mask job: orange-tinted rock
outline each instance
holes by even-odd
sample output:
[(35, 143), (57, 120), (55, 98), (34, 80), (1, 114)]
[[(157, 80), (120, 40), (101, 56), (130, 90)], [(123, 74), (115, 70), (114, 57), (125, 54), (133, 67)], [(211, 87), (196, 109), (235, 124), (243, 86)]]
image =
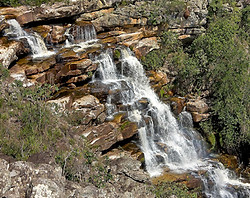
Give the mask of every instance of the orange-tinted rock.
[(123, 31), (108, 31), (110, 32), (106, 32), (98, 34), (97, 37), (99, 39), (103, 39), (109, 37), (117, 36), (123, 34), (127, 33)]
[(88, 79), (89, 76), (87, 75), (82, 75), (74, 77), (70, 78), (67, 82), (66, 80), (66, 83), (76, 83), (84, 81), (87, 79)]
[(82, 59), (84, 60), (75, 61), (67, 63), (67, 66), (69, 66), (71, 70), (74, 69), (78, 69), (82, 71), (83, 72), (84, 72), (91, 66), (92, 62), (90, 59)]
[(173, 111), (176, 115), (180, 114), (183, 110), (186, 104), (185, 105), (185, 100), (184, 98), (172, 97), (174, 98), (170, 98), (171, 103), (171, 107)]
[(48, 36), (49, 32), (51, 32), (52, 29), (51, 26), (47, 25), (42, 25), (40, 26), (32, 27), (32, 30), (36, 32), (40, 35), (41, 35), (42, 38), (46, 38)]
[(128, 17), (130, 16), (119, 15), (111, 13), (112, 14), (107, 14), (103, 16), (92, 21), (93, 24), (98, 32), (108, 28), (120, 27), (118, 26), (123, 27), (129, 25), (146, 25), (147, 23), (147, 19), (145, 18), (141, 18), (137, 19)]
[(125, 121), (120, 127), (120, 131), (122, 135), (122, 139), (126, 139), (131, 137), (137, 133), (137, 130), (138, 128), (136, 123), (132, 122)]
[(186, 173), (180, 174), (172, 172), (167, 172), (169, 171), (165, 172), (161, 175), (157, 177), (151, 179), (151, 180), (154, 185), (161, 184), (163, 182), (175, 182), (184, 184), (191, 190), (193, 189), (202, 187), (202, 183), (201, 179), (195, 178), (195, 177), (191, 175)]
[(192, 116), (194, 122), (198, 122), (207, 120), (210, 115), (209, 113), (203, 114), (196, 112), (191, 112)]
[(76, 76), (81, 74), (81, 70), (72, 70), (68, 72), (67, 72), (66, 76)]
[(80, 57), (77, 53), (72, 50), (68, 49), (62, 49), (56, 56), (56, 61), (59, 63), (64, 63), (72, 61), (76, 61), (80, 59)]
[(122, 112), (118, 113), (114, 115), (114, 119), (111, 121), (117, 123), (121, 123), (122, 119), (124, 119), (126, 115), (126, 113), (125, 112)]
[(8, 68), (12, 62), (16, 61), (20, 55), (22, 55), (28, 53), (27, 49), (24, 47), (23, 43), (16, 41), (8, 41), (6, 37), (2, 37), (1, 39), (0, 37), (0, 61), (4, 67)]
[(228, 168), (235, 170), (238, 168), (238, 161), (236, 156), (225, 154), (221, 155), (220, 155), (218, 159), (221, 163), (222, 163)]
[(192, 99), (188, 101), (187, 104), (187, 111), (193, 112), (197, 112), (201, 114), (208, 112), (209, 108), (207, 104), (202, 100), (198, 99)]
[(137, 127), (136, 123), (125, 121), (124, 123), (120, 125), (120, 126), (113, 122), (110, 122), (104, 123), (100, 125), (91, 127), (86, 130), (81, 134), (86, 137), (92, 146), (93, 145), (97, 146), (100, 151), (106, 150), (111, 147), (115, 143), (131, 137), (136, 133), (137, 133)]
[(182, 182), (187, 180), (188, 178), (188, 174), (184, 173), (185, 174), (179, 174), (171, 172), (164, 172), (163, 174), (157, 177), (152, 178), (151, 180), (154, 185), (160, 184), (162, 182)]
[(136, 44), (135, 45), (133, 49), (136, 53), (137, 57), (139, 57), (139, 58), (143, 56), (147, 56), (145, 55), (151, 51), (151, 50), (155, 49), (159, 49), (159, 47), (158, 42), (156, 37), (149, 37), (151, 38), (146, 38), (141, 40)]
[(103, 124), (89, 128), (82, 133), (82, 134), (90, 143), (90, 145), (93, 145), (98, 146), (98, 150), (106, 150), (109, 148), (118, 141), (122, 140), (122, 135), (117, 132), (117, 128), (118, 126), (114, 123), (103, 123)]
[(19, 23), (21, 25), (22, 25), (32, 22), (36, 20), (36, 16), (35, 16), (34, 12), (27, 12), (23, 14), (18, 16), (16, 19)]
[(66, 28), (61, 26), (53, 26), (52, 31), (49, 36), (48, 38), (47, 36), (47, 40), (52, 43), (55, 44), (63, 42), (67, 39), (66, 38), (64, 34), (66, 30)]
[(149, 77), (150, 83), (153, 89), (158, 93), (159, 93), (163, 86), (164, 86), (168, 83), (169, 83), (170, 80), (167, 78), (167, 74), (160, 71), (154, 71), (152, 70), (148, 72), (147, 75)]
[(81, 17), (77, 19), (77, 22), (84, 20), (82, 21), (88, 21), (93, 20), (102, 16), (105, 14), (110, 13), (114, 11), (114, 8), (108, 8), (110, 9), (105, 9), (93, 12), (81, 14), (83, 15), (79, 16)]

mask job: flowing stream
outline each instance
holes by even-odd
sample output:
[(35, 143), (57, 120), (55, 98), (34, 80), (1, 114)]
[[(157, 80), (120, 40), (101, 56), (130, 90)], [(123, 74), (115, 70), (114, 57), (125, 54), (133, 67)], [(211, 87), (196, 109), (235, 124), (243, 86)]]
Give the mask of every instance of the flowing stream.
[(14, 39), (20, 40), (24, 39), (27, 40), (28, 43), (31, 50), (32, 56), (34, 59), (38, 58), (42, 58), (50, 56), (54, 54), (56, 52), (48, 51), (48, 50), (43, 40), (40, 35), (39, 36), (36, 32), (32, 33), (28, 33), (24, 30), (22, 28), (18, 22), (14, 19), (10, 19), (12, 20), (8, 20), (7, 22), (10, 26), (8, 30), (5, 34), (5, 35)]
[(78, 25), (71, 27), (66, 30), (65, 35), (67, 37), (65, 45), (66, 48), (75, 47), (84, 48), (90, 44), (96, 42), (97, 40), (97, 35), (94, 26), (91, 24), (87, 24), (83, 26), (78, 26)]
[[(204, 192), (207, 197), (216, 198), (233, 198), (237, 197), (244, 198), (249, 197), (250, 191), (250, 184), (241, 182), (232, 171), (227, 170), (222, 164), (211, 159), (210, 155), (207, 151), (205, 143), (200, 135), (196, 131), (192, 129), (192, 116), (187, 112), (182, 112), (177, 120), (172, 114), (169, 106), (161, 102), (158, 97), (151, 88), (142, 66), (133, 54), (127, 49), (121, 49), (121, 64), (117, 65), (113, 62), (111, 50), (107, 50), (94, 59), (99, 63), (99, 68), (93, 79), (95, 81), (99, 81), (110, 86), (113, 93), (119, 92), (119, 101), (127, 110), (129, 120), (138, 123), (138, 129), (140, 140), (140, 145), (145, 157), (146, 168), (151, 177), (159, 176), (167, 166), (172, 171), (179, 173), (188, 172), (198, 178), (200, 178), (204, 185)], [(110, 94), (107, 99), (107, 114), (111, 117), (120, 110), (114, 105), (114, 101), (117, 100), (117, 95)], [(200, 169), (206, 172), (202, 176), (197, 173)]]
[[(113, 60), (111, 50), (106, 50), (95, 58), (95, 61), (99, 63), (99, 67), (96, 73), (93, 77), (93, 81), (100, 81), (110, 87), (111, 93), (107, 99), (107, 114), (110, 119), (121, 110), (115, 103), (118, 99), (120, 104), (122, 104), (124, 110), (128, 115), (129, 120), (138, 124), (138, 129), (140, 140), (140, 147), (144, 154), (145, 158), (146, 168), (151, 177), (158, 176), (163, 173), (165, 168), (169, 168), (172, 171), (179, 173), (187, 172), (200, 179), (203, 183), (205, 196), (213, 198), (247, 198), (250, 194), (250, 184), (241, 182), (239, 178), (236, 177), (235, 173), (227, 169), (220, 163), (212, 159), (207, 151), (205, 143), (199, 133), (193, 130), (191, 115), (187, 112), (182, 112), (177, 119), (172, 114), (169, 106), (160, 101), (158, 97), (151, 88), (142, 66), (129, 49), (120, 48), (121, 53), (120, 64), (115, 64)], [(42, 38), (36, 33), (28, 33), (21, 28), (17, 21), (12, 19), (8, 21), (10, 27), (5, 35), (18, 40), (26, 39), (31, 49), (34, 58), (46, 57), (51, 55), (55, 52), (48, 51)], [(79, 26), (69, 29), (66, 33), (67, 38), (66, 47), (84, 48), (96, 42), (96, 33), (93, 26), (90, 24), (83, 27)], [(201, 169), (205, 174), (197, 174)]]

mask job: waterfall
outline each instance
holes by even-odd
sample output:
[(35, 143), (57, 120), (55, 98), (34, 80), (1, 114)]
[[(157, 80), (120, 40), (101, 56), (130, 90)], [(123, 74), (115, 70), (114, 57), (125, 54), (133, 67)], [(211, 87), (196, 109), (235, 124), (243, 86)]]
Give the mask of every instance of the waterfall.
[(75, 25), (72, 27), (66, 30), (65, 35), (67, 38), (65, 43), (65, 47), (68, 47), (77, 46), (81, 47), (89, 43), (92, 43), (97, 41), (97, 35), (94, 26), (91, 24), (84, 24), (86, 25), (82, 26)]
[(32, 53), (32, 57), (35, 58), (41, 58), (50, 56), (54, 54), (54, 52), (48, 51), (46, 46), (41, 36), (36, 33), (28, 33), (22, 29), (22, 28), (18, 22), (14, 19), (10, 19), (12, 20), (8, 20), (7, 22), (10, 26), (9, 30), (7, 31), (5, 35), (18, 40), (25, 39), (26, 39), (28, 43)]
[[(121, 49), (121, 65), (116, 65), (113, 60), (111, 50), (109, 50), (96, 57), (95, 61), (99, 63), (99, 67), (92, 81), (99, 81), (108, 85), (112, 91), (107, 100), (107, 113), (110, 118), (119, 110), (112, 102), (117, 100), (117, 96), (111, 93), (118, 93), (114, 90), (119, 90), (120, 99), (119, 103), (126, 107), (129, 120), (138, 124), (138, 129), (140, 140), (140, 146), (145, 158), (146, 168), (151, 177), (158, 176), (162, 173), (167, 166), (171, 171), (180, 172), (191, 172), (202, 180), (204, 185), (204, 191), (207, 197), (220, 197), (224, 198), (243, 197), (247, 197), (250, 193), (250, 184), (244, 183), (237, 179), (235, 175), (224, 167), (221, 163), (212, 160), (206, 150), (206, 145), (199, 133), (192, 129), (192, 120), (191, 115), (187, 112), (182, 112), (179, 116), (178, 121), (172, 114), (169, 106), (161, 102), (158, 97), (151, 88), (148, 80), (141, 64), (132, 53), (127, 49)], [(204, 177), (195, 173), (199, 170), (207, 171)], [(144, 100), (143, 104), (139, 101)]]

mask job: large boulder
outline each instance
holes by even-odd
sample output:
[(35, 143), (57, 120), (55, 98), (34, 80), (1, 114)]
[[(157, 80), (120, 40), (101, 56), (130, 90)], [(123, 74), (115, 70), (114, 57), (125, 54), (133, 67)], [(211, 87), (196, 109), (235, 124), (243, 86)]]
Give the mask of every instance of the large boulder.
[(0, 168), (1, 172), (0, 183), (0, 196), (3, 197), (42, 197), (40, 196), (47, 197), (64, 197), (64, 191), (65, 179), (62, 175), (62, 170), (59, 166), (55, 167), (47, 164), (42, 164), (36, 165), (30, 162), (19, 161), (10, 163), (0, 158)]
[(194, 122), (198, 122), (202, 121), (207, 120), (210, 115), (208, 112), (209, 108), (208, 104), (203, 100), (199, 99), (188, 99), (190, 100), (186, 103), (187, 111), (191, 112), (193, 119)]
[(120, 0), (104, 0), (106, 1), (100, 0), (68, 0), (70, 1), (66, 1), (56, 2), (51, 5), (49, 4), (43, 4), (39, 7), (27, 7), (23, 6), (22, 8), (12, 9), (1, 9), (0, 13), (8, 17), (9, 18), (16, 18), (18, 22), (22, 25), (33, 22), (42, 21), (52, 20), (57, 19), (73, 17), (80, 14), (87, 12), (96, 11), (102, 9), (109, 8), (116, 3), (118, 3), (122, 1)]
[(103, 30), (117, 27), (121, 27), (131, 25), (129, 26), (140, 25), (145, 25), (147, 24), (147, 20), (146, 18), (142, 18), (136, 19), (137, 18), (132, 18), (128, 16), (113, 14), (107, 14), (103, 16), (92, 21), (93, 24), (98, 32)]
[(100, 125), (91, 127), (85, 130), (82, 134), (90, 143), (90, 145), (94, 145), (98, 147), (98, 150), (103, 151), (108, 149), (113, 145), (116, 143), (129, 138), (136, 134), (137, 132), (137, 124), (132, 122), (126, 121), (119, 124), (118, 124), (114, 122), (107, 122)]
[(26, 54), (28, 51), (29, 50), (24, 47), (23, 43), (16, 41), (8, 41), (6, 37), (2, 37), (1, 39), (0, 37), (0, 61), (4, 67), (8, 68), (11, 64), (13, 62), (17, 60), (19, 56), (23, 55), (21, 54)]
[(200, 99), (190, 99), (187, 103), (187, 111), (193, 112), (204, 113), (208, 112), (209, 108), (207, 104), (205, 103), (206, 102)]

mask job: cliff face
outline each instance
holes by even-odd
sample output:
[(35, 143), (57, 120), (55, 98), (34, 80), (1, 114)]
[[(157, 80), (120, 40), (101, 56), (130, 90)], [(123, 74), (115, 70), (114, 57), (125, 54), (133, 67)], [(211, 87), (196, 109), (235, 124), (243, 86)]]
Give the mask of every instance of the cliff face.
[[(38, 7), (23, 6), (15, 8), (0, 8), (0, 61), (4, 67), (8, 68), (13, 79), (22, 80), (26, 87), (38, 84), (48, 84), (57, 85), (60, 89), (53, 98), (46, 103), (57, 107), (56, 112), (72, 114), (77, 113), (76, 124), (71, 128), (77, 132), (69, 134), (58, 147), (63, 150), (65, 146), (70, 152), (59, 161), (60, 166), (55, 162), (53, 153), (39, 153), (29, 157), (28, 162), (14, 160), (2, 155), (0, 162), (1, 177), (0, 182), (0, 196), (9, 197), (155, 197), (148, 188), (151, 184), (149, 177), (144, 168), (144, 157), (141, 151), (133, 144), (125, 144), (133, 140), (138, 140), (137, 124), (129, 121), (124, 109), (130, 108), (119, 103), (121, 96), (107, 84), (92, 80), (93, 76), (100, 75), (97, 71), (100, 64), (94, 57), (107, 50), (114, 55), (114, 60), (121, 68), (121, 52), (124, 47), (130, 48), (139, 60), (144, 57), (151, 51), (160, 48), (160, 32), (166, 30), (178, 33), (178, 39), (187, 45), (195, 38), (206, 31), (208, 8), (208, 1), (194, 0), (186, 2), (180, 2), (176, 5), (169, 4), (169, 10), (165, 13), (166, 7), (156, 11), (151, 1), (133, 0), (129, 1), (117, 0), (72, 0), (65, 2), (58, 2), (52, 5), (42, 5)], [(171, 104), (177, 116), (186, 107), (192, 114), (195, 123), (208, 118), (209, 107), (204, 101), (190, 97), (184, 98), (170, 98)], [(79, 150), (83, 139), (92, 146), (102, 159), (101, 152), (110, 158), (110, 162), (105, 165), (105, 169), (98, 164), (99, 160), (88, 161), (90, 156), (85, 153), (84, 160), (80, 156), (75, 157), (70, 141), (76, 142)], [(148, 71), (147, 75), (153, 88), (158, 92), (171, 81), (169, 72), (160, 71)], [(171, 182), (181, 182), (187, 185), (190, 190), (201, 187), (201, 181), (187, 174), (179, 175), (170, 174), (164, 178)], [(113, 97), (113, 102), (120, 111), (112, 117), (108, 117), (106, 108), (107, 98), (111, 93)], [(147, 99), (143, 98), (138, 101), (138, 105), (142, 108), (148, 105)], [(73, 171), (72, 175), (66, 175), (68, 165)], [(66, 180), (70, 177), (76, 177), (78, 182)], [(160, 149), (167, 150), (166, 145), (159, 145)], [(117, 149), (117, 145), (124, 146)], [(17, 21), (20, 27), (13, 20)], [(35, 46), (39, 46), (38, 51)]]

